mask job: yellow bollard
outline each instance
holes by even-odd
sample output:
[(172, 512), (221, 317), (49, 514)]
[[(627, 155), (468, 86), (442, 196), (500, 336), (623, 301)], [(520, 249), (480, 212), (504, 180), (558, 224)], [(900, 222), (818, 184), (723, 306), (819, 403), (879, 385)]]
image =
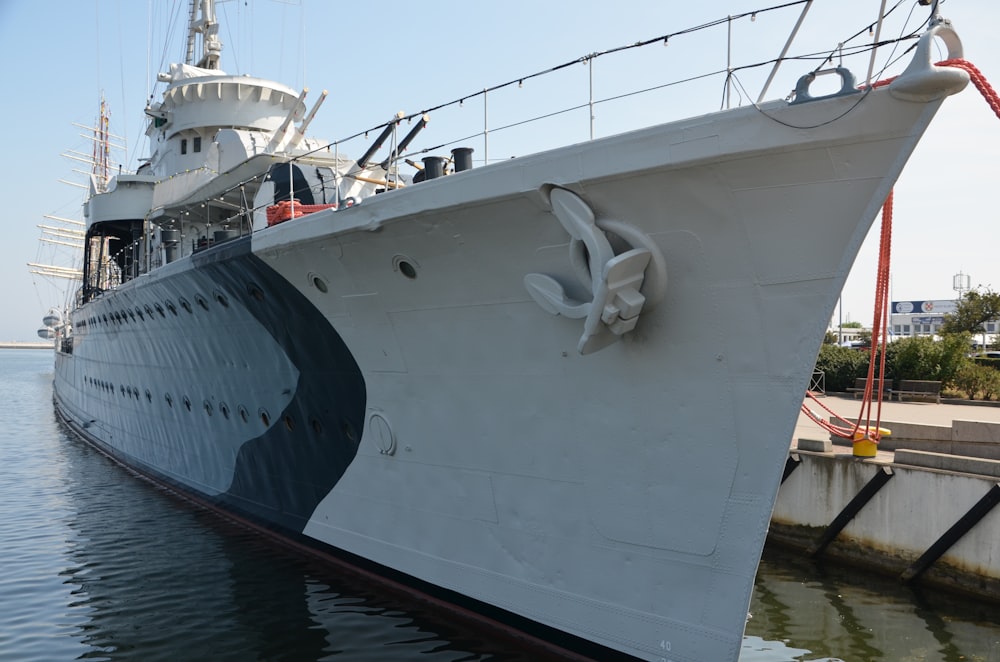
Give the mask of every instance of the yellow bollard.
[[(853, 456), (858, 457), (871, 458), (876, 456), (878, 445), (870, 436), (873, 428), (866, 428), (863, 430), (860, 429), (853, 434)], [(878, 428), (879, 438), (891, 435), (890, 429)]]

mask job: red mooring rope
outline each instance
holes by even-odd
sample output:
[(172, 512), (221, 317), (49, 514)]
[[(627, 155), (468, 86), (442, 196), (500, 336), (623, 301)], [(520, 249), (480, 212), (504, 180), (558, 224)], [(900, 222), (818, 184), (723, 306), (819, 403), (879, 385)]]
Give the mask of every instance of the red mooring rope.
[[(806, 392), (807, 400), (828, 412), (839, 424), (819, 417), (805, 401), (802, 405), (802, 412), (823, 429), (837, 437), (853, 439), (864, 423), (866, 437), (877, 444), (880, 437), (881, 408), (885, 370), (888, 316), (888, 288), (891, 251), (891, 234), (893, 193), (890, 192), (883, 206), (878, 266), (876, 280), (876, 293), (872, 329), (872, 342), (866, 386), (863, 395), (861, 409), (857, 421), (853, 424), (820, 402), (810, 390)], [(996, 116), (1000, 119), (1000, 96), (976, 66), (961, 57), (938, 62), (936, 66), (949, 66), (962, 69), (969, 73), (971, 81), (980, 92)], [(876, 356), (879, 360), (878, 389), (873, 389), (873, 380)], [(895, 78), (891, 78), (872, 83), (872, 89), (888, 85)], [(872, 427), (872, 403), (874, 399), (876, 404), (875, 423)]]

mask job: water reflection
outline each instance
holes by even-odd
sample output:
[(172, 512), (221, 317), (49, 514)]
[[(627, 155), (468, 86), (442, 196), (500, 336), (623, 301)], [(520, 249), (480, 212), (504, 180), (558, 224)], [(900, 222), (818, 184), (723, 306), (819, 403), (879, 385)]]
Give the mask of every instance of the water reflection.
[(853, 569), (830, 565), (817, 565), (782, 550), (767, 548), (756, 581), (747, 633), (769, 641), (786, 642), (809, 651), (805, 656), (790, 659), (814, 660), (819, 659), (917, 661), (930, 660), (1000, 662), (1000, 608), (922, 592), (887, 578), (869, 575)]
[(74, 588), (70, 608), (76, 615), (80, 637), (88, 649), (79, 659), (319, 660), (334, 657), (361, 660), (409, 659), (436, 660), (519, 659), (523, 654), (505, 644), (440, 623), (440, 618), (400, 607), (399, 600), (379, 596), (357, 586), (350, 580), (259, 540), (252, 533), (169, 496), (151, 484), (135, 478), (73, 438), (63, 440), (66, 489), (76, 510), (68, 520), (67, 567), (63, 580)]

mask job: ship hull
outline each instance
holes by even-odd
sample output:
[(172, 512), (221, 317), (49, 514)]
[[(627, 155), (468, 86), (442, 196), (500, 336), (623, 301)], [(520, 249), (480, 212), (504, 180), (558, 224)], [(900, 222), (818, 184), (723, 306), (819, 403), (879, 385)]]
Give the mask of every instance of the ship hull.
[[(736, 660), (753, 581), (799, 405), (835, 300), (869, 227), (940, 101), (909, 103), (881, 90), (802, 104), (740, 109), (543, 153), (376, 196), (353, 208), (312, 214), (192, 256), (136, 279), (74, 311), (74, 351), (57, 355), (56, 400), (60, 411), (84, 436), (126, 463), (220, 507), (327, 550), (340, 550), (411, 579), (585, 641), (643, 659)], [(589, 299), (593, 285), (552, 199), (561, 190), (586, 207), (622, 248), (647, 250), (653, 255), (636, 328), (595, 351), (582, 352), (585, 320), (553, 314), (532, 295), (525, 277), (540, 273), (563, 285), (573, 301)]]

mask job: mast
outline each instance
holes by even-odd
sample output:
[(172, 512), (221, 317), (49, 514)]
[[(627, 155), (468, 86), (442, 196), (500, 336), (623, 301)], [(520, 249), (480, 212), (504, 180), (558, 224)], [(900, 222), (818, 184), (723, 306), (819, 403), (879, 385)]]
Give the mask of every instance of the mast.
[[(214, 0), (191, 0), (191, 7), (187, 45), (186, 64), (193, 65), (206, 69), (218, 69), (222, 47), (222, 43), (218, 38), (218, 23), (216, 19)], [(194, 62), (197, 37), (200, 33), (202, 37), (202, 51), (200, 59)]]
[(110, 117), (106, 101), (102, 92), (100, 103), (100, 112), (96, 128), (94, 132), (92, 172), (100, 186), (101, 190), (105, 190), (110, 178), (110, 135), (109, 131)]

